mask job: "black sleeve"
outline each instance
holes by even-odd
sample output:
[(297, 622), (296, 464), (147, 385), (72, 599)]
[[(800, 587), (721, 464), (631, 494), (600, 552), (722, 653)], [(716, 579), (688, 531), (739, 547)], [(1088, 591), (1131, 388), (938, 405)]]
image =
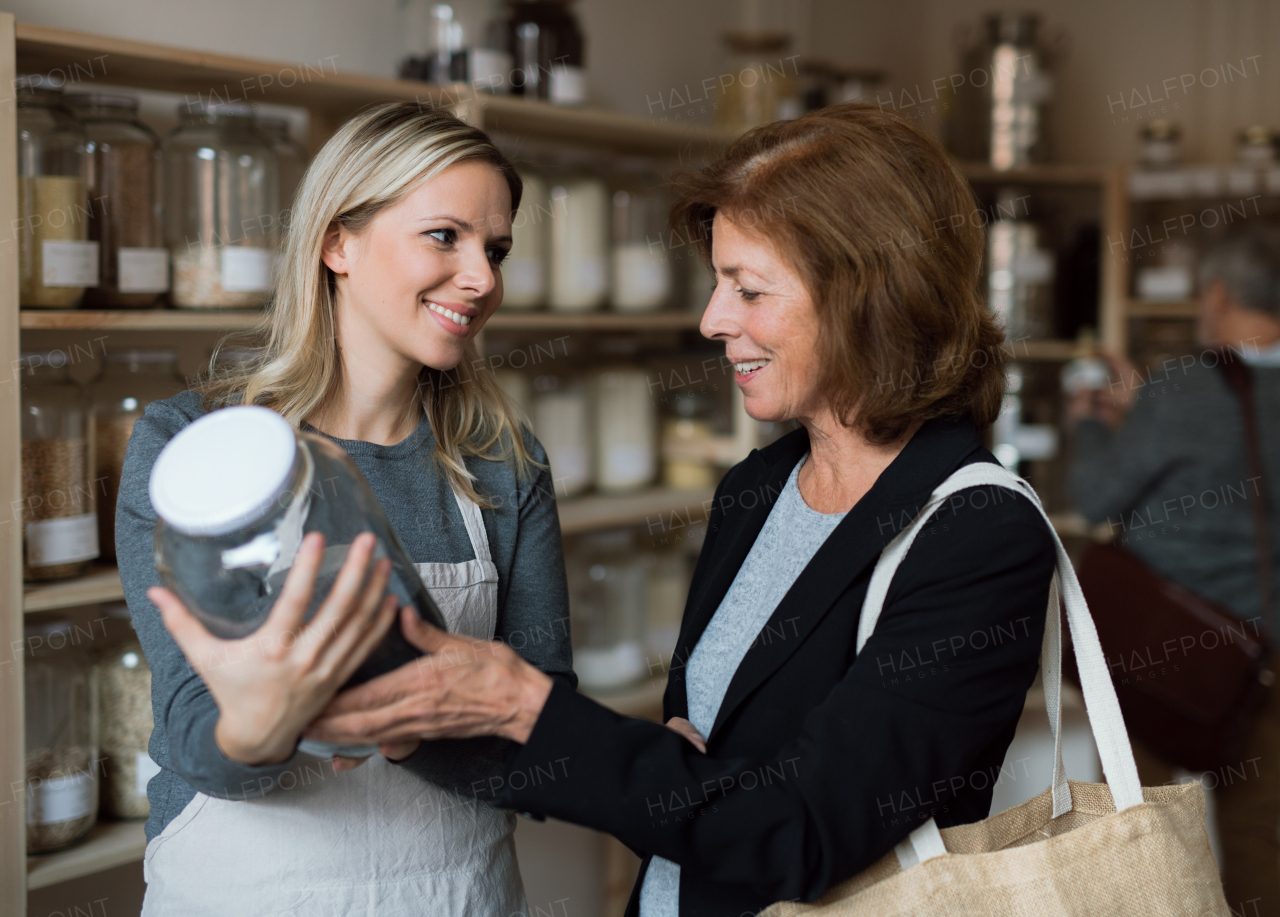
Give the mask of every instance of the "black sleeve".
[[(924, 530), (899, 570), (877, 629), (844, 678), (806, 718), (798, 734), (765, 760), (700, 755), (686, 740), (657, 724), (621, 717), (560, 685), (555, 686), (527, 744), (509, 761), (498, 803), (610, 832), (632, 849), (666, 857), (710, 881), (743, 885), (772, 900), (812, 900), (885, 854), (913, 826), (885, 823), (884, 804), (901, 793), (946, 793), (954, 776), (966, 774), (1016, 722), (1036, 672), (1055, 555), (1046, 525), (1023, 497), (1000, 510), (961, 512)], [(947, 677), (896, 681), (888, 676), (887, 664), (940, 646), (950, 650)], [(981, 641), (978, 633), (1010, 635), (1005, 639)], [(660, 826), (664, 812), (680, 815)]]

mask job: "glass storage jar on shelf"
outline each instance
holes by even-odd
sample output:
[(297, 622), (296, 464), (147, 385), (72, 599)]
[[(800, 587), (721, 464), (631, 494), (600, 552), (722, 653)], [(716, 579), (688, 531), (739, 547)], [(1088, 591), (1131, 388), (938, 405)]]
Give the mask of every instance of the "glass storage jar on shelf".
[(728, 50), (729, 73), (734, 79), (725, 86), (715, 109), (715, 124), (735, 132), (740, 132), (780, 120), (797, 118), (802, 112), (796, 56), (787, 54), (792, 36), (785, 32), (762, 30), (727, 31), (722, 38)]
[(591, 486), (593, 476), (587, 388), (580, 378), (570, 375), (545, 374), (534, 378), (532, 420), (535, 433), (546, 451), (553, 479), (553, 486), (558, 497), (574, 497)]
[(95, 416), (95, 479), (100, 485), (97, 489), (98, 540), (101, 557), (115, 558), (114, 531), (115, 512), (126, 449), (135, 422), (150, 402), (170, 397), (186, 388), (186, 380), (178, 373), (178, 353), (173, 350), (107, 350), (101, 373), (90, 385), (90, 394)]
[(576, 17), (569, 7), (569, 0), (508, 0), (507, 17), (509, 48), (515, 61), (511, 77), (512, 91), (527, 98), (539, 98), (558, 105), (575, 106), (584, 104), (587, 99), (587, 85), (584, 67), (584, 38)]
[(63, 350), (21, 353), (19, 365), (21, 384), (21, 459), (23, 499), (24, 580), (41, 581), (80, 575), (99, 554), (94, 468), (92, 407), (80, 386), (69, 377), (69, 358)]
[(714, 424), (715, 406), (714, 398), (709, 393), (689, 392), (673, 395), (669, 401), (671, 412), (662, 422), (663, 485), (676, 490), (695, 490), (711, 488), (715, 485), (718, 477), (713, 457), (716, 444)]
[(603, 305), (608, 295), (609, 227), (609, 206), (607, 186), (601, 178), (582, 169), (557, 176), (550, 190), (550, 307), (552, 311), (579, 312), (595, 310)]
[(179, 126), (163, 140), (165, 242), (170, 251), (173, 271), (171, 301), (174, 306), (193, 308), (251, 308), (263, 305), (270, 295), (274, 254), (280, 234), (279, 159), (270, 142), (254, 125), (251, 107), (239, 104), (186, 104), (178, 106)]
[[(269, 116), (260, 116), (255, 120), (259, 130), (269, 139), (278, 159), (278, 195), (282, 212), (292, 210), (294, 197), (310, 159), (307, 149), (291, 137), (288, 118)], [(282, 229), (287, 227), (287, 217), (281, 217), (285, 225)]]
[(160, 295), (169, 289), (169, 257), (162, 238), (160, 202), (161, 187), (159, 137), (137, 118), (139, 99), (125, 95), (95, 93), (66, 95), (66, 103), (83, 121), (89, 142), (88, 196), (92, 203), (88, 228), (89, 238), (98, 244), (99, 284), (86, 290), (84, 306), (143, 308), (160, 304)]
[(19, 303), (21, 308), (71, 308), (80, 305), (85, 288), (98, 284), (98, 252), (96, 243), (88, 240), (90, 204), (86, 190), (88, 171), (88, 140), (82, 123), (64, 104), (61, 90), (46, 86), (39, 76), (19, 76), (15, 81), (17, 134), (18, 210), (17, 214)]
[(523, 188), (520, 206), (512, 222), (512, 246), (502, 265), (504, 292), (502, 306), (510, 308), (534, 308), (544, 304), (547, 297), (548, 275), (549, 224), (552, 213), (547, 183), (540, 175), (521, 169)]
[(649, 378), (643, 370), (634, 368), (599, 371), (594, 377), (596, 484), (602, 492), (618, 493), (636, 490), (650, 483), (655, 475), (657, 447), (655, 407)]
[(96, 674), (84, 646), (93, 634), (64, 620), (26, 627), (25, 634), (24, 686), (27, 853), (45, 853), (65, 847), (86, 836), (97, 820), (99, 802), (98, 771), (98, 714)]
[(147, 751), (153, 726), (153, 716), (151, 704), (151, 671), (132, 625), (127, 605), (120, 604), (108, 607), (109, 643), (97, 657), (100, 736), (99, 746), (102, 762), (100, 804), (103, 815), (122, 819), (145, 818), (149, 813), (147, 783), (159, 770)]
[(635, 313), (655, 311), (668, 305), (672, 290), (672, 269), (665, 243), (666, 222), (670, 204), (657, 179), (647, 168), (647, 164), (623, 162), (612, 182), (612, 251), (611, 302), (615, 311)]
[(567, 559), (573, 639), (573, 664), (582, 688), (598, 690), (620, 688), (644, 678), (649, 672), (650, 661), (660, 668), (660, 660), (648, 660), (645, 653), (645, 622), (648, 609), (648, 584), (650, 557), (636, 553), (632, 534), (628, 529), (581, 536)]
[[(388, 590), (429, 622), (443, 629), (448, 626), (364, 477), (343, 449), (322, 435), (296, 431), (281, 415), (261, 406), (234, 406), (209, 413), (183, 428), (162, 450), (150, 472), (149, 495), (158, 517), (155, 535), (155, 564), (160, 577), (213, 634), (224, 639), (242, 638), (258, 629), (270, 615), (305, 534), (318, 531), (325, 536), (325, 550), (306, 617), (311, 618), (330, 591), (355, 537), (366, 531), (377, 535), (375, 558), (389, 557), (393, 565)], [(392, 628), (346, 684), (350, 688), (422, 655), (404, 637), (399, 627)], [(344, 747), (306, 740), (300, 749), (326, 758), (334, 754), (368, 755), (377, 747)]]

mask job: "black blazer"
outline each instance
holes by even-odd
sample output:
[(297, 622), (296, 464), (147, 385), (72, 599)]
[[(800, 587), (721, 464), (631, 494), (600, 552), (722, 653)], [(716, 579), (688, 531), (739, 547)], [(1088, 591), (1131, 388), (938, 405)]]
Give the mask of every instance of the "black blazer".
[[(612, 833), (645, 859), (627, 913), (638, 915), (639, 891), (651, 854), (681, 863), (680, 917), (742, 917), (783, 898), (810, 901), (880, 858), (918, 824), (934, 815), (942, 827), (987, 817), (992, 791), (1038, 664), (1055, 551), (1046, 524), (1027, 499), (1000, 488), (975, 488), (956, 495), (921, 533), (896, 574), (875, 633), (855, 660), (856, 628), (871, 572), (884, 545), (912, 520), (934, 488), (962, 464), (994, 461), (968, 421), (936, 420), (925, 424), (819, 549), (750, 647), (727, 691), (703, 755), (676, 733), (648, 721), (622, 717), (557, 683), (528, 741), (509, 758), (496, 803)], [(664, 701), (664, 716), (688, 716), (683, 665), (726, 593), (796, 462), (808, 451), (807, 433), (801, 429), (751, 455), (728, 473), (718, 488), (693, 580)]]

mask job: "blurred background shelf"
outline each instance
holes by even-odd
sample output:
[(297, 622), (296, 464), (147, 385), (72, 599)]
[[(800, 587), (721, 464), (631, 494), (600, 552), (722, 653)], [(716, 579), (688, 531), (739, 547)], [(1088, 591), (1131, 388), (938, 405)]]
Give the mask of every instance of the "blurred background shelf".
[[(232, 331), (250, 329), (262, 315), (258, 310), (208, 310), (157, 308), (138, 310), (59, 310), (27, 309), (20, 312), (20, 329), (27, 330), (193, 331)], [(690, 331), (698, 329), (701, 314), (686, 312), (661, 312), (635, 315), (605, 312), (575, 314), (544, 311), (524, 312), (511, 310), (495, 314), (486, 325), (486, 330), (521, 331), (608, 331), (616, 332), (643, 331)]]
[(1196, 317), (1197, 304), (1196, 300), (1174, 301), (1159, 301), (1130, 299), (1126, 304), (1126, 314), (1131, 318), (1172, 319), (1192, 319)]
[(89, 604), (124, 601), (124, 595), (118, 569), (113, 565), (95, 564), (88, 573), (78, 578), (51, 582), (44, 584), (25, 584), (23, 596), (23, 613), (42, 612), (76, 607)]
[(143, 821), (103, 821), (96, 825), (87, 839), (68, 849), (48, 854), (27, 856), (27, 889), (42, 888), (143, 859), (146, 843)]

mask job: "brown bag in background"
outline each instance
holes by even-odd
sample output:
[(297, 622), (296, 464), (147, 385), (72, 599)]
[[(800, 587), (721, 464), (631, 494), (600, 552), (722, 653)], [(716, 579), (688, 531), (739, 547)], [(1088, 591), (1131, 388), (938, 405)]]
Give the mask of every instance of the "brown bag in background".
[[(1077, 574), (1093, 616), (1129, 732), (1167, 761), (1193, 771), (1217, 769), (1238, 760), (1275, 676), (1270, 669), (1272, 643), (1258, 621), (1243, 621), (1225, 608), (1178, 586), (1117, 545), (1090, 545), (1081, 558)], [(1219, 365), (1241, 404), (1250, 474), (1259, 482), (1252, 501), (1258, 560), (1259, 592), (1264, 615), (1271, 609), (1271, 578), (1265, 484), (1250, 373), (1233, 353), (1221, 352)], [(1075, 673), (1075, 666), (1067, 662), (1068, 677)]]

